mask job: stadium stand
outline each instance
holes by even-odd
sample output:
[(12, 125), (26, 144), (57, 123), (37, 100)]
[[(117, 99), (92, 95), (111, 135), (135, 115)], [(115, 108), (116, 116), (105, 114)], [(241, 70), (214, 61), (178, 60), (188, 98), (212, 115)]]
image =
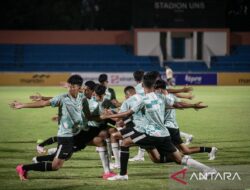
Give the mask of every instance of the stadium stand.
[(1, 71), (84, 71), (107, 72), (134, 71), (140, 69), (147, 71), (150, 70), (158, 70), (162, 69), (159, 64), (159, 61), (157, 57), (149, 56), (133, 56), (133, 49), (131, 46), (109, 45), (11, 45), (0, 45), (0, 59)]
[(250, 71), (250, 46), (248, 45), (242, 45), (240, 46), (236, 46), (232, 47), (231, 54), (232, 55), (226, 56), (213, 56), (211, 59), (211, 70), (214, 71), (237, 71), (239, 72)]
[(206, 65), (204, 61), (168, 61), (163, 63), (165, 64), (163, 65), (167, 65), (175, 71), (178, 72), (190, 72), (188, 71), (197, 72), (209, 72), (209, 70)]
[[(158, 58), (153, 56), (133, 56), (133, 47), (126, 45), (122, 46), (118, 45), (13, 45), (5, 44), (0, 46), (0, 70), (3, 71), (84, 71), (107, 72), (133, 71), (138, 69), (149, 70), (163, 70), (160, 66)], [(241, 72), (250, 71), (250, 45), (233, 46), (232, 48), (231, 55), (227, 56), (211, 56), (211, 68), (207, 67), (205, 62), (201, 61), (168, 61), (164, 63), (177, 72), (215, 72), (219, 71), (228, 72), (234, 71)]]
[(207, 67), (205, 62), (201, 61), (168, 61), (163, 64), (167, 65), (174, 70), (178, 72), (192, 71), (193, 72), (236, 72), (243, 72), (250, 71), (250, 46), (248, 45), (242, 45), (240, 46), (236, 46), (232, 47), (231, 55), (227, 56), (212, 56), (211, 59), (211, 68)]

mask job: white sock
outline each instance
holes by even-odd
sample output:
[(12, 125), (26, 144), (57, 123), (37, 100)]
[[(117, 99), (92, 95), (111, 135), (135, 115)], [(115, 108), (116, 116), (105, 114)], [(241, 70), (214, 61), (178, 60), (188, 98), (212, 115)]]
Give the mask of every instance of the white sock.
[(139, 147), (138, 152), (138, 154), (137, 154), (140, 158), (144, 158), (145, 149), (143, 149)]
[(122, 140), (119, 140), (119, 146), (123, 145), (122, 144)]
[(184, 165), (189, 166), (187, 167), (192, 167), (203, 172), (204, 171), (209, 169), (211, 168), (193, 159), (189, 156), (185, 155), (182, 159), (181, 164)]
[(111, 143), (112, 150), (114, 155), (115, 161), (115, 162), (119, 167), (120, 163), (119, 148), (119, 144), (117, 143)]
[(181, 131), (180, 132), (180, 136), (186, 138), (190, 138), (188, 137), (192, 135)]
[(112, 152), (111, 142), (110, 138), (108, 138), (105, 140), (107, 144), (107, 148), (109, 160), (110, 158), (111, 160)]
[(97, 147), (96, 150), (98, 151), (102, 164), (104, 171), (104, 173), (110, 172), (109, 163), (109, 161), (106, 147)]

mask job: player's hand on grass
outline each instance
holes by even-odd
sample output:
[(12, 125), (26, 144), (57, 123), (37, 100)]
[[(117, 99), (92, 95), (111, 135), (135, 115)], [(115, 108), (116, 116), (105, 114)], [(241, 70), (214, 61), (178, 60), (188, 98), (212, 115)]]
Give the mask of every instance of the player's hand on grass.
[(57, 116), (53, 116), (51, 119), (53, 120), (51, 121), (57, 122), (59, 118), (58, 115)]
[(198, 102), (194, 104), (194, 109), (197, 110), (209, 107), (207, 105), (203, 105), (202, 102)]
[(23, 104), (17, 101), (13, 101), (13, 102), (9, 104), (11, 108), (15, 109), (19, 109), (23, 108)]
[(31, 95), (29, 98), (33, 101), (38, 101), (42, 100), (42, 95), (39, 93), (34, 94), (36, 95)]
[(187, 84), (184, 88), (183, 86), (183, 92), (188, 92), (193, 91), (193, 87), (188, 86)]

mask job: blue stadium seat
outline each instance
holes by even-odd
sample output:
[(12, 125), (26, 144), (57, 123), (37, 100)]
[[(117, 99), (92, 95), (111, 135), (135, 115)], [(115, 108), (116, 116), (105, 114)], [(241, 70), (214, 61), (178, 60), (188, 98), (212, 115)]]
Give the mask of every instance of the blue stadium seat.
[(116, 72), (132, 71), (140, 69), (146, 70), (162, 70), (159, 64), (159, 61), (157, 57), (145, 56), (133, 56), (133, 49), (131, 46), (107, 45), (11, 45), (5, 44), (7, 45), (0, 45), (0, 61), (1, 71), (96, 71), (107, 72), (118, 71)]
[(248, 45), (241, 45), (239, 46), (233, 46), (231, 49), (231, 55), (229, 56), (213, 56), (211, 59), (211, 70), (214, 71), (226, 71), (233, 72), (231, 71), (244, 72), (249, 72), (250, 70), (250, 46)]

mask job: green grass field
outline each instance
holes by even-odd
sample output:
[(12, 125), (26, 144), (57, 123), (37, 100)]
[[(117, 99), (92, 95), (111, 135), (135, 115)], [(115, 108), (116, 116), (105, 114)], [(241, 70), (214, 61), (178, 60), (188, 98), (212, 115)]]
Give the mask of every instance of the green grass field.
[[(95, 151), (95, 147), (87, 147), (84, 151), (74, 154), (60, 171), (47, 173), (33, 172), (29, 172), (29, 180), (24, 182), (20, 182), (15, 170), (16, 165), (20, 163), (31, 163), (31, 160), (36, 154), (35, 148), (37, 139), (43, 139), (55, 135), (57, 131), (57, 124), (51, 121), (51, 117), (55, 115), (58, 110), (53, 108), (33, 109), (13, 110), (9, 108), (8, 103), (14, 100), (29, 102), (28, 96), (38, 92), (47, 96), (53, 96), (65, 92), (65, 89), (57, 87), (0, 87), (0, 184), (0, 190), (46, 189), (55, 190), (89, 190), (96, 189), (109, 190), (116, 189), (123, 190), (155, 189), (159, 190), (178, 189), (250, 189), (250, 87), (194, 87), (195, 101), (203, 101), (209, 106), (207, 109), (198, 111), (191, 110), (177, 110), (177, 117), (181, 130), (193, 134), (194, 138), (193, 142), (190, 146), (197, 145), (216, 146), (219, 150), (216, 160), (212, 161), (208, 161), (207, 154), (200, 154), (192, 155), (192, 157), (202, 162), (214, 167), (221, 172), (225, 171), (238, 172), (242, 180), (192, 181), (186, 178), (188, 185), (183, 185), (169, 178), (172, 173), (183, 168), (174, 164), (153, 164), (146, 155), (146, 162), (129, 163), (129, 181), (112, 182), (101, 180), (102, 169), (98, 154)], [(115, 88), (119, 100), (123, 100), (122, 87)], [(130, 156), (135, 155), (137, 148), (133, 147)], [(192, 170), (189, 170), (186, 177), (190, 177)]]

